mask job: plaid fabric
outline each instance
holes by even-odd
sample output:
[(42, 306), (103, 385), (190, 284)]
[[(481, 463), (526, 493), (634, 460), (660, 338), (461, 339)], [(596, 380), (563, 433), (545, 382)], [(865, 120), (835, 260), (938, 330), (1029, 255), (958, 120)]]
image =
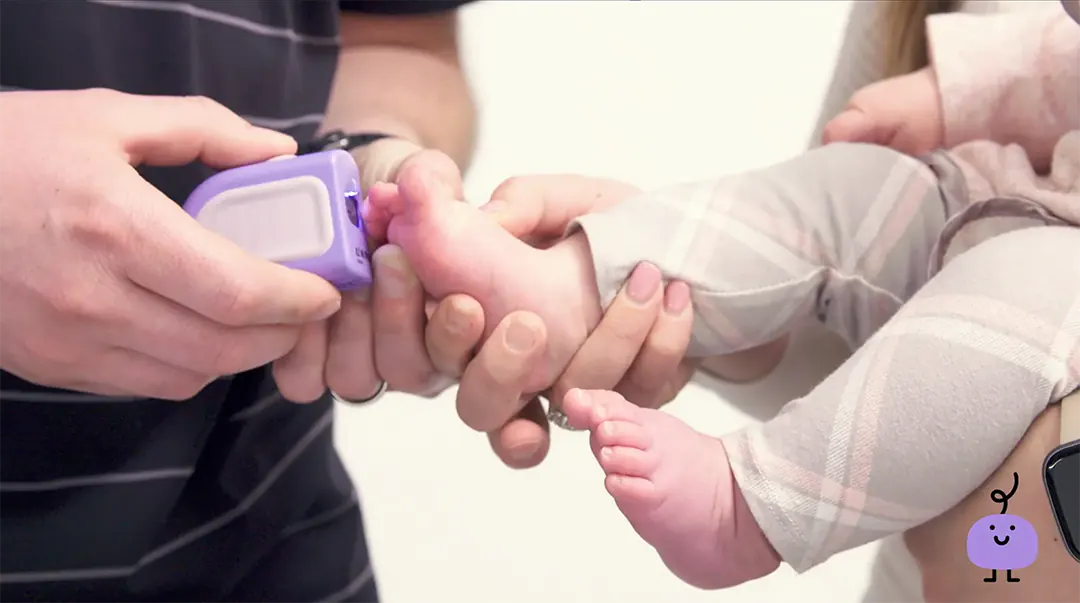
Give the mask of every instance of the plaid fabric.
[(959, 167), (939, 155), (918, 160), (880, 147), (844, 144), (821, 148), (771, 168), (709, 182), (681, 185), (645, 195), (577, 222), (589, 239), (600, 289), (607, 304), (638, 261), (654, 261), (668, 277), (690, 283), (695, 308), (694, 355), (726, 354), (766, 343), (806, 320), (818, 320), (842, 335), (857, 352), (805, 398), (792, 401), (777, 418), (723, 437), (735, 475), (758, 523), (785, 561), (802, 572), (836, 553), (911, 528), (956, 505), (1000, 465), (1039, 411), (1080, 384), (1080, 261), (1080, 231), (1039, 212), (1016, 216), (1006, 231), (950, 260), (939, 273), (933, 267), (939, 238), (949, 221), (972, 208)]

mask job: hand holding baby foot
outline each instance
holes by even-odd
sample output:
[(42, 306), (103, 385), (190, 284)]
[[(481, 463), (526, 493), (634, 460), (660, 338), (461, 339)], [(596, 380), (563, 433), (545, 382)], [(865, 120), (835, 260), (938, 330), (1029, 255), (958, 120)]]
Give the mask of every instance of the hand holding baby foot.
[(573, 390), (563, 400), (563, 409), (573, 426), (590, 430), (591, 450), (606, 474), (605, 487), (637, 533), (654, 547), (671, 571), (691, 585), (706, 589), (726, 588), (769, 574), (779, 566), (779, 559), (750, 513), (731, 471), (722, 442), (700, 433), (674, 417), (660, 411), (636, 407), (614, 392)]
[[(517, 311), (528, 311), (539, 316), (549, 333), (545, 360), (537, 364), (529, 383), (529, 394), (546, 389), (564, 369), (601, 316), (600, 301), (584, 235), (576, 235), (546, 250), (532, 248), (504, 230), (491, 216), (464, 203), (450, 203), (456, 193), (440, 180), (432, 166), (405, 166), (399, 174), (396, 191), (391, 187), (377, 187), (370, 191), (365, 216), (375, 231), (385, 222), (386, 239), (403, 250), (424, 289), (437, 300), (455, 294), (465, 294), (477, 300), (483, 307), (486, 340), (503, 318)], [(489, 432), (500, 425), (487, 423), (484, 417), (463, 416), (462, 420), (475, 429)]]

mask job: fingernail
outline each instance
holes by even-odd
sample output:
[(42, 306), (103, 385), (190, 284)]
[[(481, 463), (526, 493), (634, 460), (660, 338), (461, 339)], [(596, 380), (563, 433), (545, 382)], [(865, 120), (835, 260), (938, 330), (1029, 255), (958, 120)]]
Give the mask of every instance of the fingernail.
[(535, 345), (537, 337), (534, 329), (520, 320), (514, 320), (507, 329), (504, 336), (505, 343), (510, 350), (517, 353), (525, 353), (531, 351)]
[(653, 265), (648, 263), (642, 263), (637, 266), (632, 273), (628, 285), (627, 292), (630, 299), (638, 303), (646, 303), (652, 298), (660, 287), (661, 279), (661, 275), (659, 269)]
[(340, 296), (336, 296), (333, 300), (324, 305), (318, 314), (316, 320), (323, 320), (330, 317), (340, 310), (342, 301)]
[(536, 457), (538, 449), (543, 441), (534, 439), (525, 441), (507, 450), (508, 455), (515, 461), (522, 464), (529, 463)]
[(446, 317), (445, 330), (451, 335), (456, 336), (460, 336), (466, 332), (471, 323), (470, 317), (466, 310), (466, 304), (459, 299), (455, 298), (450, 300), (450, 311), (446, 313)]
[(664, 301), (665, 309), (669, 314), (678, 315), (685, 311), (690, 301), (690, 291), (689, 287), (685, 282), (677, 281), (670, 284), (665, 291), (665, 297)]
[(480, 207), (480, 210), (486, 213), (496, 213), (502, 210), (507, 205), (505, 201), (499, 200), (492, 200)]
[(416, 283), (416, 278), (403, 252), (399, 247), (388, 245), (377, 250), (374, 259), (376, 274), (375, 282), (380, 292), (393, 299), (403, 299)]

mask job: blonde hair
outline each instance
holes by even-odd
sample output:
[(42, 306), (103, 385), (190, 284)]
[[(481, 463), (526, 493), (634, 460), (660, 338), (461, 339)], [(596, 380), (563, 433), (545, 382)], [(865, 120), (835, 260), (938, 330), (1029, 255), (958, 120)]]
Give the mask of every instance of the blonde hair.
[(884, 14), (881, 22), (884, 26), (883, 36), (885, 68), (885, 77), (893, 77), (910, 73), (926, 67), (929, 63), (929, 53), (925, 19), (934, 14), (955, 12), (960, 9), (963, 0), (881, 0), (880, 7)]

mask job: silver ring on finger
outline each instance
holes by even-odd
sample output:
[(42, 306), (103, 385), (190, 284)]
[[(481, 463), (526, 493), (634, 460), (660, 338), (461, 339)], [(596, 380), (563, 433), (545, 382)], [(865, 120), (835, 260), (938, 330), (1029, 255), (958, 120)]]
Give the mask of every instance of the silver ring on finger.
[(566, 431), (583, 431), (570, 425), (568, 416), (560, 409), (551, 404), (546, 414), (547, 419), (550, 423)]
[(388, 381), (382, 380), (374, 394), (366, 398), (358, 399), (347, 398), (339, 395), (331, 390), (332, 397), (337, 401), (352, 405), (369, 404), (381, 398), (388, 391)]

